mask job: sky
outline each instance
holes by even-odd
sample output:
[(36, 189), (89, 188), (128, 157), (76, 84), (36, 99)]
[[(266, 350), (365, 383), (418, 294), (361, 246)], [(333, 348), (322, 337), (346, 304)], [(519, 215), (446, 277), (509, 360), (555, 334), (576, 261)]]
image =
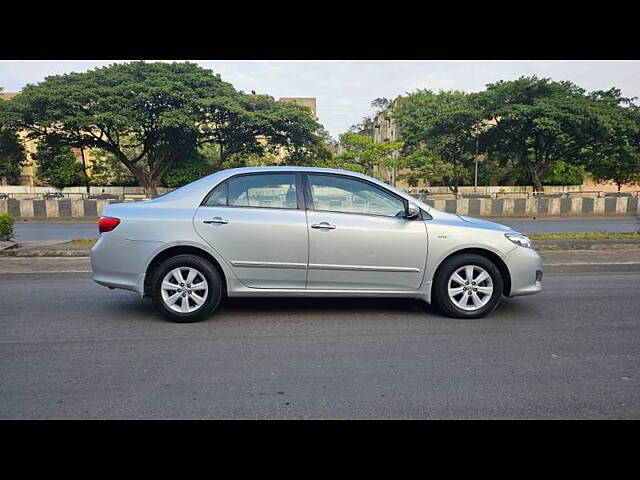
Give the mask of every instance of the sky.
[[(477, 91), (483, 90), (486, 84), (501, 80), (512, 80), (524, 75), (536, 75), (557, 80), (569, 80), (590, 91), (619, 87), (625, 97), (640, 97), (640, 61), (461, 61), (430, 61), (316, 60), (312, 61), (294, 60), (249, 60), (235, 61), (195, 60), (194, 62), (221, 75), (222, 79), (233, 84), (239, 90), (280, 97), (316, 97), (319, 122), (336, 138), (363, 117), (372, 113), (371, 101), (379, 97), (394, 98), (417, 89)], [(122, 61), (30, 61), (0, 61), (0, 85), (7, 92), (18, 92), (25, 84), (41, 82), (48, 75), (82, 71)]]

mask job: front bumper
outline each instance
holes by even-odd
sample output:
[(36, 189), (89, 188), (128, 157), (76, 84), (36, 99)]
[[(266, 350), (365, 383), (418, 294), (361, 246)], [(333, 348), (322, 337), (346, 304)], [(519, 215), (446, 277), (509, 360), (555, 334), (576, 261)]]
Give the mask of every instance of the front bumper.
[(504, 259), (511, 276), (511, 287), (509, 297), (535, 294), (542, 290), (542, 278), (543, 274), (542, 267), (542, 259), (539, 254), (532, 249), (521, 247), (517, 247), (504, 256)]

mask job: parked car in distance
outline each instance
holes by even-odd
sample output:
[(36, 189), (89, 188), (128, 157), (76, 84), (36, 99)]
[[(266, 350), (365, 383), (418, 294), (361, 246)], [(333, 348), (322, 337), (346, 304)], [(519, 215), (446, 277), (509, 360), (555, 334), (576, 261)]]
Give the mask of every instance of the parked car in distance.
[(510, 297), (538, 293), (542, 288), (542, 263), (527, 237), (506, 226), (483, 220), (442, 212), (376, 179), (351, 171), (300, 167), (253, 167), (220, 171), (153, 200), (108, 205), (99, 221), (100, 236), (91, 253), (93, 279), (106, 287), (126, 289), (151, 298), (156, 308), (172, 322), (191, 322), (204, 319), (217, 309), (224, 297), (294, 296), (321, 297), (394, 297), (417, 298), (436, 305), (448, 316), (459, 318), (479, 318), (494, 310), (504, 295)]

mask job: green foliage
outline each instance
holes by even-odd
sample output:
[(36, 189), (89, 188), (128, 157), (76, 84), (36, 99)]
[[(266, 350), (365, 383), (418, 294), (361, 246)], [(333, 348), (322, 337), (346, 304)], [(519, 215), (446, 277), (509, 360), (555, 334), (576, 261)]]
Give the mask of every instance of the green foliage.
[(436, 186), (447, 186), (454, 190), (454, 185), (459, 185), (469, 182), (470, 173), (467, 169), (463, 169), (459, 166), (445, 160), (431, 150), (426, 148), (415, 148), (407, 158), (406, 166), (416, 172), (419, 177), (427, 178), (430, 184)]
[(12, 239), (13, 235), (13, 227), (15, 220), (13, 216), (9, 214), (2, 214), (0, 217), (0, 240), (4, 241), (8, 241)]
[(52, 186), (59, 189), (69, 186), (77, 185), (83, 181), (84, 177), (83, 166), (77, 162), (74, 155), (69, 148), (58, 135), (50, 135), (38, 141), (37, 150), (32, 156), (37, 165), (37, 177)]
[(203, 158), (197, 155), (188, 159), (189, 161), (182, 162), (167, 173), (164, 179), (164, 183), (167, 187), (176, 188), (185, 185), (201, 178), (211, 173), (211, 165)]
[(527, 171), (531, 182), (537, 190), (543, 190), (542, 177), (546, 171), (559, 161), (576, 166), (584, 163), (590, 156), (592, 146), (605, 140), (607, 135), (607, 119), (599, 105), (586, 95), (583, 89), (569, 82), (557, 82), (532, 76), (510, 81), (501, 81), (488, 85), (486, 90), (476, 95), (477, 104), (485, 121), (491, 121), (481, 135), (481, 140), (489, 153), (505, 162), (514, 161)]
[(205, 176), (211, 174), (212, 165), (217, 161), (219, 157), (216, 146), (209, 144), (201, 151), (195, 152), (177, 159), (176, 163), (166, 175), (163, 182), (166, 187), (175, 188), (188, 184)]
[(574, 165), (561, 161), (557, 161), (549, 167), (542, 177), (542, 182), (547, 185), (581, 185), (583, 182), (585, 174), (585, 167), (581, 165)]
[(427, 177), (430, 183), (439, 183), (449, 186), (453, 191), (457, 191), (458, 186), (466, 182), (473, 167), (477, 149), (478, 125), (481, 121), (479, 112), (473, 101), (473, 96), (456, 91), (435, 93), (428, 90), (419, 90), (401, 99), (395, 107), (393, 113), (399, 124), (401, 137), (405, 143), (405, 151), (411, 159), (410, 163)]
[(133, 175), (118, 159), (114, 154), (101, 149), (92, 149), (91, 154), (93, 161), (90, 171), (90, 177), (92, 185), (101, 186), (133, 186), (137, 184), (136, 178)]
[(640, 108), (633, 104), (631, 100), (621, 97), (619, 89), (612, 89), (605, 92), (601, 91), (593, 92), (591, 96), (601, 109), (601, 114), (607, 121), (607, 134), (604, 139), (591, 147), (591, 154), (586, 163), (595, 180), (604, 182), (611, 181), (617, 185), (619, 191), (623, 183), (640, 183)]
[(402, 142), (392, 142), (374, 143), (371, 137), (356, 133), (348, 132), (340, 135), (340, 144), (347, 150), (336, 156), (331, 162), (333, 166), (366, 174), (371, 174), (375, 167), (398, 165), (398, 160), (393, 158), (393, 152), (400, 150), (402, 147)]
[(630, 99), (622, 98), (618, 89), (588, 94), (581, 88), (569, 82), (558, 82), (533, 76), (489, 84), (486, 90), (478, 93), (416, 91), (401, 99), (393, 108), (410, 163), (431, 182), (445, 184), (455, 191), (458, 185), (472, 184), (475, 159), (478, 153), (483, 160), (479, 165), (479, 184), (533, 184), (536, 190), (543, 190), (543, 184), (581, 184), (586, 169), (591, 172), (596, 180), (611, 181), (621, 184), (640, 180), (640, 116), (638, 107)]
[(321, 134), (321, 127), (310, 114), (310, 110), (306, 107), (287, 102), (278, 102), (268, 95), (249, 95), (239, 94), (236, 99), (236, 103), (228, 112), (214, 113), (211, 117), (212, 121), (203, 127), (205, 143), (210, 142), (219, 145), (219, 160), (214, 165), (214, 172), (225, 167), (225, 162), (232, 160), (236, 164), (249, 156), (283, 155), (283, 165), (312, 165), (328, 157), (328, 149)]
[(0, 180), (3, 178), (7, 179), (8, 183), (15, 183), (20, 173), (21, 169), (27, 162), (25, 149), (23, 145), (15, 131), (7, 127), (0, 126)]
[(211, 143), (220, 146), (220, 157), (211, 170), (220, 169), (232, 155), (264, 154), (280, 148), (297, 159), (320, 148), (322, 144), (318, 131), (320, 126), (311, 116), (308, 109), (291, 103), (277, 102), (271, 97), (259, 95), (246, 95), (208, 70), (191, 63), (156, 63), (132, 62), (104, 67), (85, 72), (51, 76), (36, 85), (27, 85), (20, 94), (11, 100), (8, 117), (15, 127), (27, 130), (31, 138), (45, 138), (53, 133), (51, 126), (55, 124), (55, 133), (71, 146), (99, 148), (112, 154), (125, 165), (146, 189), (154, 191), (164, 176), (180, 158), (192, 155), (203, 145)]

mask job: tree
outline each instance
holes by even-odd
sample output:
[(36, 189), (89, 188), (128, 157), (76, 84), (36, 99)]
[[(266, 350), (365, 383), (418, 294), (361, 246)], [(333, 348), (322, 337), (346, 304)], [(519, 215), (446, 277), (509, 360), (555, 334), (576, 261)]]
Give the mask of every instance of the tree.
[(325, 145), (329, 147), (334, 151), (336, 150), (339, 144), (339, 142), (332, 137), (329, 131), (322, 127), (318, 132), (323, 141)]
[(445, 161), (431, 150), (426, 148), (414, 148), (407, 157), (406, 166), (412, 170), (419, 176), (428, 179), (430, 185), (437, 185), (448, 186), (451, 190), (455, 192), (454, 182), (459, 182), (460, 176), (460, 171), (450, 162)]
[(99, 148), (112, 154), (129, 169), (145, 189), (154, 192), (164, 176), (180, 157), (191, 155), (203, 144), (212, 143), (219, 145), (219, 163), (213, 166), (214, 171), (233, 155), (259, 153), (279, 147), (298, 153), (308, 147), (314, 148), (319, 139), (316, 133), (319, 126), (304, 107), (275, 101), (272, 97), (243, 94), (212, 72), (191, 63), (156, 63), (132, 62), (104, 67), (85, 72), (51, 76), (36, 85), (27, 85), (20, 94), (10, 101), (10, 117), (13, 125), (29, 132), (30, 138), (44, 138), (53, 134), (70, 147)]
[(350, 132), (347, 132), (340, 135), (340, 144), (347, 149), (346, 151), (336, 156), (333, 163), (337, 167), (360, 172), (366, 174), (371, 174), (375, 167), (385, 166), (394, 161), (392, 157), (394, 152), (402, 148), (402, 142), (392, 142), (374, 143), (372, 138), (368, 136)]
[(373, 100), (370, 105), (372, 107), (376, 109), (374, 116), (376, 116), (385, 111), (389, 110), (391, 108), (393, 101), (384, 97), (380, 97)]
[[(16, 132), (8, 126), (6, 126), (7, 122), (5, 114), (6, 109), (4, 101), (0, 101), (0, 182), (4, 179), (9, 183), (15, 182), (20, 174), (20, 170), (27, 162), (25, 148)], [(0, 94), (4, 88), (0, 86)]]
[(27, 161), (25, 149), (18, 135), (11, 128), (0, 126), (0, 180), (5, 179), (9, 183), (15, 183), (20, 174), (22, 167), (26, 165)]
[(200, 101), (207, 95), (235, 93), (233, 88), (208, 71), (189, 63), (155, 63), (133, 62), (125, 64), (117, 64), (80, 73), (50, 76), (37, 85), (27, 85), (20, 94), (10, 101), (13, 121), (17, 126), (28, 131), (30, 138), (42, 139), (55, 134), (60, 142), (73, 146), (100, 148), (115, 155), (132, 173), (147, 190), (154, 191), (160, 180), (175, 159), (174, 140), (181, 146), (193, 140), (196, 134)]
[(371, 116), (364, 116), (361, 121), (355, 124), (351, 125), (348, 131), (350, 133), (354, 133), (366, 136), (373, 138), (374, 122)]
[(212, 167), (219, 159), (219, 146), (212, 144), (207, 144), (188, 155), (180, 157), (173, 166), (167, 173), (163, 181), (164, 186), (171, 188), (176, 188), (185, 185), (201, 178), (211, 173)]
[(116, 156), (109, 152), (99, 149), (94, 149), (91, 151), (92, 161), (90, 175), (91, 183), (95, 185), (102, 186), (116, 185), (119, 186), (132, 186), (136, 185), (136, 180), (133, 175)]
[(581, 165), (574, 165), (561, 161), (557, 161), (548, 168), (541, 179), (544, 184), (551, 185), (582, 185), (585, 173), (585, 167)]
[(36, 152), (31, 155), (37, 165), (37, 177), (54, 187), (60, 189), (69, 186), (76, 185), (82, 181), (84, 173), (82, 165), (76, 161), (75, 155), (71, 151), (64, 141), (58, 136), (54, 135), (50, 135), (39, 140)]
[(585, 163), (587, 167), (596, 181), (611, 181), (615, 183), (620, 191), (623, 184), (640, 182), (640, 108), (634, 104), (632, 99), (622, 97), (619, 89), (613, 88), (607, 91), (597, 91), (590, 94), (591, 98), (597, 103), (601, 110), (601, 115), (606, 119), (607, 133), (606, 137), (591, 148), (591, 155)]
[(324, 142), (320, 131), (322, 127), (315, 121), (307, 107), (287, 102), (279, 102), (267, 95), (250, 95), (240, 94), (231, 99), (207, 99), (204, 105), (207, 121), (201, 125), (201, 139), (198, 144), (216, 143), (219, 147), (219, 157), (213, 168), (214, 172), (222, 168), (226, 162), (231, 160), (237, 165), (239, 160), (250, 155), (284, 154), (284, 164), (305, 164), (314, 162), (314, 157), (323, 153)]
[(510, 81), (501, 81), (488, 85), (486, 90), (474, 96), (476, 103), (486, 121), (493, 123), (481, 136), (481, 141), (486, 144), (489, 153), (503, 159), (508, 158), (513, 159), (527, 171), (536, 191), (543, 191), (542, 175), (559, 160), (575, 166), (583, 163), (589, 154), (589, 149), (607, 137), (606, 118), (599, 114), (600, 110), (594, 101), (586, 95), (583, 89), (569, 82), (557, 82), (533, 76)]
[(381, 113), (391, 108), (393, 102), (387, 98), (381, 97), (373, 100), (369, 105), (376, 110), (373, 115), (363, 117), (360, 122), (354, 124), (349, 128), (348, 132), (353, 133), (357, 133), (361, 135), (369, 136), (373, 138), (374, 134), (374, 129), (375, 123), (374, 118)]
[(481, 132), (482, 120), (480, 113), (473, 102), (473, 96), (462, 92), (452, 91), (435, 94), (428, 90), (418, 90), (398, 100), (392, 112), (398, 123), (401, 136), (405, 145), (405, 152), (409, 157), (409, 164), (423, 172), (431, 182), (442, 183), (448, 186), (456, 194), (459, 186), (469, 178), (473, 163), (478, 153), (478, 138)]

